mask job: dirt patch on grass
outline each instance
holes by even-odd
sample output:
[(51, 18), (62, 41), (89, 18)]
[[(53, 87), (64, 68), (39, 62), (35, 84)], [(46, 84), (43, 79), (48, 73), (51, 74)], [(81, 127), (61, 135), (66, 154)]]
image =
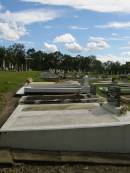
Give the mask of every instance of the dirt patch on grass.
[(16, 94), (12, 92), (7, 92), (9, 93), (0, 94), (0, 127), (2, 126), (7, 119), (11, 114), (17, 105), (18, 103), (19, 98), (13, 96)]
[(0, 168), (0, 173), (10, 173), (8, 172), (14, 173), (18, 172), (19, 173), (128, 173), (130, 172), (130, 168), (128, 167), (118, 167), (114, 166), (98, 165), (82, 164), (17, 164), (10, 168)]

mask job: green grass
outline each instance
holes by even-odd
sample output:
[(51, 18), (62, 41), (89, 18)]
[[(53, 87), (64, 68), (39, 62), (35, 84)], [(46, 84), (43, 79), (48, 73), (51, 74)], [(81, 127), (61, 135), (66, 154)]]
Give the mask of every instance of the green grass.
[(102, 97), (105, 97), (106, 99), (107, 95), (108, 94), (103, 93), (99, 88), (98, 86), (96, 90), (98, 95)]
[(16, 89), (17, 89), (24, 84), (27, 78), (31, 78), (35, 81), (40, 81), (40, 72), (35, 71), (25, 72), (15, 72), (11, 71), (13, 72), (9, 71), (0, 71), (0, 93), (3, 93), (16, 91)]
[(7, 95), (5, 98), (5, 94), (7, 93), (16, 92), (16, 90), (22, 86), (25, 82), (27, 78), (32, 78), (34, 82), (35, 81), (41, 81), (40, 76), (40, 72), (35, 71), (25, 72), (21, 72), (5, 71), (0, 71), (0, 113), (1, 113), (5, 106), (8, 100)]

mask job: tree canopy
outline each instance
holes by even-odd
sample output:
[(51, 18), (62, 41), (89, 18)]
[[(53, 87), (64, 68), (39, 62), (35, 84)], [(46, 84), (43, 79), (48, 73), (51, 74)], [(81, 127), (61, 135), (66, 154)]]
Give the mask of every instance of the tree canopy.
[(13, 70), (22, 71), (31, 69), (32, 70), (38, 70), (43, 71), (48, 70), (52, 70), (56, 73), (62, 71), (66, 73), (69, 72), (74, 71), (87, 73), (91, 72), (97, 74), (126, 74), (130, 73), (130, 62), (126, 62), (126, 64), (121, 64), (118, 62), (114, 62), (110, 61), (103, 63), (101, 61), (97, 60), (96, 56), (92, 55), (88, 56), (80, 56), (82, 55), (73, 56), (65, 54), (60, 53), (62, 52), (47, 53), (40, 50), (35, 50), (34, 48), (26, 50), (24, 45), (22, 44), (16, 43), (6, 48), (2, 46), (0, 46), (0, 69)]

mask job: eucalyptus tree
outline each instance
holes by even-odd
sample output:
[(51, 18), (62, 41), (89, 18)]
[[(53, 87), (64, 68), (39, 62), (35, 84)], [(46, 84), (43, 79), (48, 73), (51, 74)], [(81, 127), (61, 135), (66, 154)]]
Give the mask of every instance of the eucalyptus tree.
[(25, 69), (25, 65), (26, 65), (25, 61), (25, 57), (26, 53), (25, 54), (25, 49), (24, 45), (19, 43), (16, 43), (12, 45), (8, 48), (7, 53), (8, 59), (10, 55), (10, 62), (14, 65), (14, 69), (20, 71), (26, 70)]
[(63, 60), (63, 54), (61, 52), (57, 51), (55, 52), (50, 54), (51, 57), (52, 55), (52, 60), (51, 58), (52, 62), (52, 65), (55, 73), (57, 73), (57, 70), (60, 70), (62, 68), (60, 66)]
[(32, 57), (31, 63), (32, 61), (31, 66), (31, 68), (34, 70), (38, 70), (42, 71), (44, 68), (43, 69), (44, 65), (43, 63), (44, 61), (44, 54), (41, 50), (38, 51), (36, 51), (32, 54), (31, 58)]
[(72, 70), (73, 66), (72, 68), (72, 57), (70, 55), (64, 54), (63, 57), (63, 59), (61, 63), (61, 68), (64, 72), (65, 75), (68, 71)]
[(6, 51), (5, 47), (2, 47), (1, 45), (0, 50), (0, 67), (1, 69), (5, 69), (6, 67), (5, 61), (6, 57)]
[(130, 62), (126, 62), (125, 66), (126, 72), (126, 74), (130, 74)]
[(32, 64), (35, 54), (35, 49), (33, 48), (31, 48), (27, 50), (26, 53), (26, 59), (25, 57), (26, 63), (26, 71), (30, 69), (32, 69)]

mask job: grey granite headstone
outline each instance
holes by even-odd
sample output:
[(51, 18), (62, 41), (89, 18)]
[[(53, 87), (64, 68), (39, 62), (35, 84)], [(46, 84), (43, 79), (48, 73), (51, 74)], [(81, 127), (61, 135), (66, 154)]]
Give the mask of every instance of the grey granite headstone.
[(96, 95), (96, 86), (95, 85), (91, 85), (90, 88), (90, 94), (95, 95)]
[(110, 86), (108, 89), (108, 100), (107, 98), (108, 103), (114, 106), (119, 107), (120, 105), (120, 88), (117, 86)]

